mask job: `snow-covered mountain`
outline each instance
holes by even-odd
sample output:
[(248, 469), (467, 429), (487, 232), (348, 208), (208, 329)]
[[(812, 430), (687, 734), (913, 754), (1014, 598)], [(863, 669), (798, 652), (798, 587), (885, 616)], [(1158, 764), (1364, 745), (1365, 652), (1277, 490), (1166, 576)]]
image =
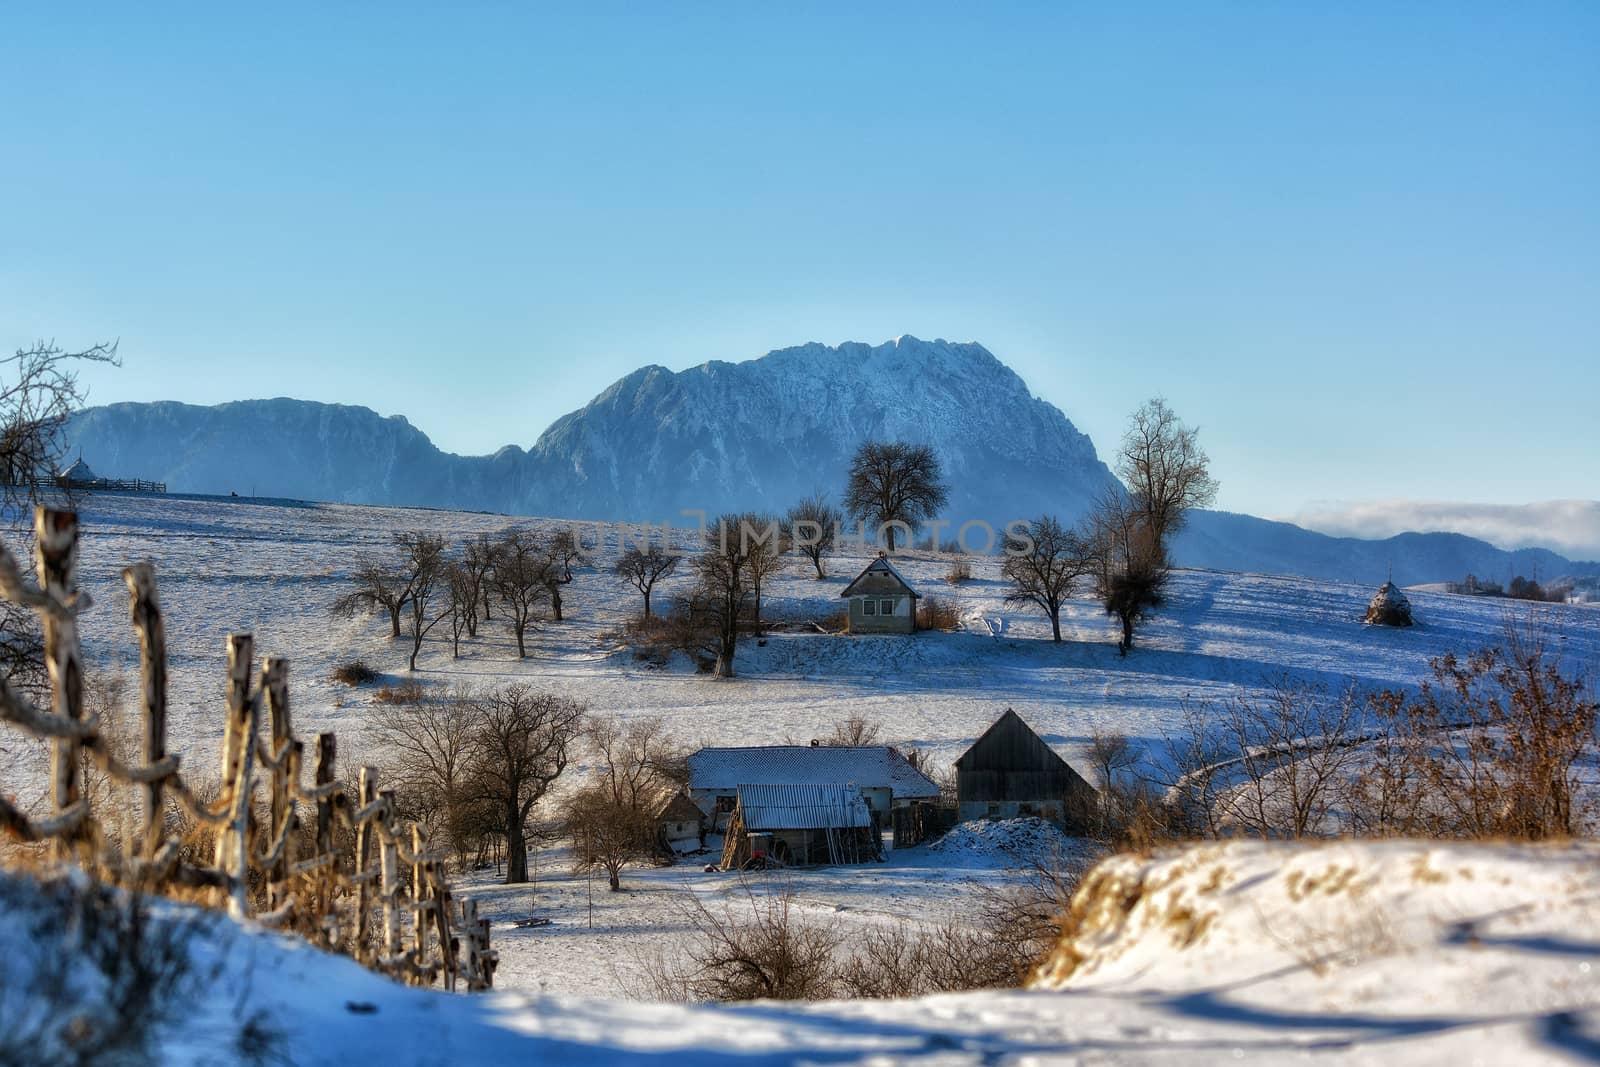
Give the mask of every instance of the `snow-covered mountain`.
[(1031, 395), (1022, 379), (981, 346), (903, 337), (882, 345), (800, 346), (741, 363), (711, 362), (678, 373), (646, 365), (610, 386), (585, 407), (556, 421), (527, 453), (512, 445), (487, 458), (444, 454), (402, 417), (383, 418), (366, 408), (279, 399), (200, 407), (174, 403), (116, 404), (80, 412), (69, 427), (68, 439), (98, 470), (166, 481), (171, 491), (293, 497), (339, 502), (444, 507), (603, 520), (680, 520), (680, 509), (783, 509), (816, 488), (840, 495), (851, 453), (869, 438), (926, 442), (937, 447), (951, 485), (951, 517), (999, 520), (1045, 511), (1077, 512), (1114, 479), (1090, 442), (1056, 407)]
[[(683, 509), (780, 511), (814, 489), (840, 496), (850, 456), (861, 442), (871, 438), (932, 443), (942, 459), (952, 491), (945, 519), (1002, 522), (1047, 512), (1076, 517), (1115, 479), (1090, 442), (1057, 407), (1032, 395), (1020, 377), (980, 345), (903, 337), (884, 344), (803, 345), (737, 364), (713, 361), (677, 373), (655, 364), (636, 370), (548, 428), (528, 451), (511, 445), (488, 457), (446, 454), (401, 416), (382, 417), (367, 408), (279, 398), (202, 407), (171, 402), (115, 404), (79, 412), (68, 426), (69, 445), (103, 476), (164, 480), (172, 492), (293, 498), (346, 503), (422, 506), (583, 519), (685, 523)], [(1402, 584), (1455, 580), (1469, 572), (1495, 577), (1600, 573), (1539, 549), (1509, 554), (1483, 541), (1452, 534), (1403, 535), (1382, 541), (1329, 537), (1288, 524), (1222, 513), (1197, 514), (1179, 545), (1179, 560), (1191, 565), (1375, 582), (1391, 575)]]

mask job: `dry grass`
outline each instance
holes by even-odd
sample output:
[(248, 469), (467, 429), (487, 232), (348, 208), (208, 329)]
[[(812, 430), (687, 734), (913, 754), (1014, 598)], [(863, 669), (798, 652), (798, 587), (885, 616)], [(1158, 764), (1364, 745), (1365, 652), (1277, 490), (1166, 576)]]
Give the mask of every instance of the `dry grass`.
[(423, 683), (412, 680), (386, 687), (376, 691), (375, 698), (378, 703), (389, 705), (420, 705), (428, 695)]
[(923, 597), (918, 605), (918, 627), (927, 630), (952, 631), (959, 627), (960, 619), (959, 613), (954, 604), (935, 597)]

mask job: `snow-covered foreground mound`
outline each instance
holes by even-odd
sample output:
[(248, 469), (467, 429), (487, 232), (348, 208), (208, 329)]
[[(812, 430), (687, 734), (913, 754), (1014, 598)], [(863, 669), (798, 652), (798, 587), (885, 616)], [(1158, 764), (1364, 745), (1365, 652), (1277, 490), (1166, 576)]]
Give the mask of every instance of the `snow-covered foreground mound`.
[[(308, 947), (210, 915), (190, 924), (189, 944), (199, 977), (163, 1025), (157, 1044), (164, 1063), (239, 1062), (254, 1048), (269, 1062), (420, 1064), (424, 1063), (967, 1064), (1184, 1062), (1485, 1063), (1578, 1062), (1600, 1054), (1600, 847), (1549, 848), (1382, 843), (1315, 846), (1222, 845), (1193, 848), (1155, 859), (1115, 858), (1098, 867), (1075, 902), (1076, 925), (1032, 990), (949, 995), (912, 1001), (716, 1006), (627, 1003), (513, 993), (466, 997), (403, 988)], [(47, 957), (35, 928), (53, 905), (31, 882), (0, 877), (9, 919), (0, 929), (0, 1001), (13, 1021), (49, 992), (29, 971)], [(182, 908), (168, 906), (156, 925), (185, 922)]]

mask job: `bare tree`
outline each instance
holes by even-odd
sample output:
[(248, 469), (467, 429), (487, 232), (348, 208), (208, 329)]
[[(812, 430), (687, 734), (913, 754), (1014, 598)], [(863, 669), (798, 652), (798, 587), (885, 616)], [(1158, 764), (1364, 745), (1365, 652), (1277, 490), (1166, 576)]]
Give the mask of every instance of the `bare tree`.
[(540, 541), (541, 551), (541, 581), (546, 590), (550, 604), (553, 621), (560, 622), (564, 620), (562, 588), (575, 580), (571, 566), (583, 556), (582, 548), (572, 530), (563, 529)]
[(752, 527), (748, 555), (747, 568), (750, 580), (754, 626), (758, 634), (765, 632), (762, 618), (762, 595), (764, 585), (774, 576), (781, 572), (784, 562), (784, 545), (780, 522), (769, 515), (751, 516)]
[(495, 545), (488, 577), (489, 585), (505, 611), (506, 619), (516, 641), (519, 658), (526, 658), (526, 633), (534, 623), (538, 610), (549, 598), (549, 588), (546, 583), (547, 560), (541, 540), (527, 530), (512, 528), (502, 534)]
[(892, 552), (895, 546), (895, 524), (903, 524), (908, 528), (939, 511), (948, 501), (948, 489), (942, 479), (941, 466), (931, 446), (892, 442), (867, 441), (859, 447), (852, 461), (843, 505), (854, 519), (876, 522), (886, 538), (886, 549)]
[(406, 620), (411, 646), (408, 664), (410, 672), (415, 672), (417, 657), (427, 635), (451, 612), (452, 604), (446, 579), (448, 563), (445, 556), (445, 543), (442, 537), (418, 534), (407, 537), (404, 543), (407, 551), (406, 568), (410, 578)]
[(1092, 550), (1095, 568), (1096, 590), (1108, 614), (1117, 616), (1121, 629), (1118, 652), (1125, 656), (1133, 648), (1136, 625), (1163, 602), (1169, 575), (1164, 553), (1149, 527), (1126, 495), (1117, 490), (1109, 490), (1086, 521), (1086, 539)]
[(466, 796), (496, 807), (507, 843), (507, 885), (528, 881), (526, 823), (534, 807), (564, 771), (584, 725), (585, 707), (559, 695), (538, 692), (520, 682), (481, 695), (474, 703), (476, 710)]
[(1034, 604), (1045, 612), (1051, 623), (1054, 642), (1061, 642), (1060, 615), (1063, 605), (1071, 597), (1076, 580), (1095, 571), (1095, 554), (1092, 546), (1082, 533), (1063, 526), (1054, 516), (1045, 515), (1028, 523), (1025, 531), (1008, 530), (1001, 575), (1013, 585), (1006, 597), (1007, 603)]
[(655, 584), (660, 580), (672, 574), (683, 557), (665, 552), (661, 546), (652, 543), (646, 548), (633, 547), (620, 555), (615, 568), (617, 573), (637, 588), (643, 597), (643, 618), (652, 619), (651, 597)]
[(705, 532), (705, 550), (694, 559), (698, 587), (691, 606), (691, 612), (704, 616), (711, 624), (715, 656), (714, 675), (720, 678), (732, 677), (742, 617), (751, 592), (750, 556), (755, 547), (754, 531), (759, 521), (752, 514), (725, 514)]
[(1142, 754), (1142, 746), (1121, 731), (1096, 728), (1091, 735), (1087, 756), (1088, 761), (1095, 774), (1102, 793), (1114, 790), (1116, 786), (1116, 773), (1137, 764)]
[(63, 454), (63, 434), (67, 420), (83, 403), (87, 394), (77, 378), (80, 365), (97, 363), (119, 365), (116, 343), (98, 344), (79, 352), (67, 352), (52, 342), (40, 342), (0, 359), (0, 473), (6, 505), (37, 498), (38, 486), (52, 482)]
[(475, 622), (478, 602), (481, 595), (479, 584), (480, 580), (475, 578), (464, 560), (458, 560), (447, 565), (444, 572), (443, 582), (448, 600), (447, 613), (451, 623), (452, 651), (453, 658), (459, 658), (462, 635), (475, 636)]
[(385, 556), (368, 555), (359, 559), (350, 576), (353, 588), (335, 601), (332, 607), (333, 615), (348, 617), (364, 612), (388, 611), (391, 623), (391, 637), (400, 638), (403, 611), (410, 602), (419, 578), (436, 566), (443, 549), (443, 538), (417, 531), (395, 532), (391, 536), (393, 552)]
[(862, 747), (876, 744), (881, 733), (881, 725), (857, 713), (833, 723), (833, 733), (824, 743), (831, 747)]
[(460, 857), (466, 847), (467, 778), (479, 726), (479, 710), (470, 691), (460, 690), (439, 701), (422, 700), (414, 703), (374, 704), (371, 716), (372, 739), (389, 753), (388, 778), (396, 781), (400, 792), (430, 822), (430, 837), (442, 834)]
[(1197, 441), (1197, 430), (1183, 424), (1162, 398), (1149, 400), (1133, 416), (1119, 449), (1116, 471), (1128, 488), (1133, 508), (1153, 541), (1160, 565), (1167, 565), (1171, 538), (1184, 526), (1188, 511), (1208, 506), (1214, 500), (1219, 486), (1209, 473), (1209, 459)]
[(461, 595), (466, 608), (464, 621), (467, 635), (476, 639), (479, 619), (490, 620), (490, 597), (489, 577), (493, 566), (495, 541), (486, 534), (481, 534), (465, 542), (460, 563), (461, 572)]
[(784, 518), (782, 531), (786, 540), (812, 562), (818, 580), (825, 579), (824, 557), (833, 551), (843, 518), (842, 513), (828, 501), (826, 495), (819, 491), (805, 498), (789, 509)]

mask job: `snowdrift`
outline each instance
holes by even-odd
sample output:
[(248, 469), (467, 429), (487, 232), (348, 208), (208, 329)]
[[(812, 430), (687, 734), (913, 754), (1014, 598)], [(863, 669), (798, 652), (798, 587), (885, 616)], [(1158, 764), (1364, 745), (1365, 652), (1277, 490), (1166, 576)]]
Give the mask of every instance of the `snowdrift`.
[[(1385, 843), (1296, 846), (1234, 843), (1107, 860), (1092, 873), (1074, 904), (1071, 930), (1029, 990), (959, 994), (908, 1001), (717, 1006), (628, 1003), (503, 992), (467, 997), (405, 988), (300, 943), (177, 905), (160, 904), (152, 925), (182, 931), (195, 967), (179, 1010), (165, 1014), (153, 1046), (160, 1063), (243, 1062), (257, 1048), (263, 1061), (305, 1064), (541, 1063), (766, 1064), (1277, 1063), (1299, 1058), (1332, 1063), (1565, 1063), (1600, 1057), (1600, 850), (1594, 844), (1553, 848)], [(45, 996), (57, 1011), (98, 1012), (95, 981), (39, 982), (37, 968), (52, 956), (37, 934), (58, 921), (60, 888), (0, 873), (8, 922), (0, 926), (0, 999), (8, 1019), (34, 1018)]]

